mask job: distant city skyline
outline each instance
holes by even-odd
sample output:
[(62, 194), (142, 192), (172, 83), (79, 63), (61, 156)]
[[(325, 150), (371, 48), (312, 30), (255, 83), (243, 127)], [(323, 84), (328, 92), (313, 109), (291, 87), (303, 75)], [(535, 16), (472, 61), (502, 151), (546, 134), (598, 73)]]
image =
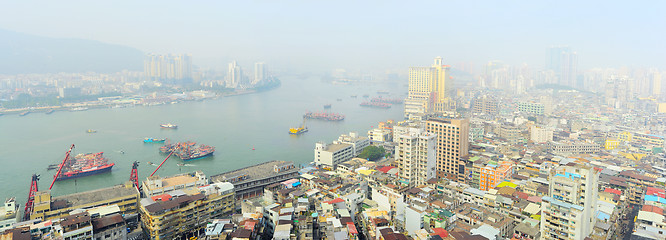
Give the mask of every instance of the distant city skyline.
[(666, 18), (659, 13), (666, 3), (588, 2), (561, 1), (555, 2), (427, 2), (418, 7), (406, 2), (295, 2), (291, 4), (272, 2), (197, 3), (165, 2), (117, 2), (111, 3), (89, 2), (40, 2), (38, 9), (32, 1), (13, 1), (5, 4), (0, 12), (0, 28), (24, 33), (57, 38), (80, 38), (133, 47), (145, 52), (183, 52), (192, 54), (194, 65), (223, 71), (232, 60), (250, 63), (264, 61), (278, 69), (320, 71), (342, 68), (353, 70), (372, 70), (401, 69), (437, 55), (447, 56), (447, 63), (471, 62), (478, 67), (491, 60), (498, 60), (514, 65), (526, 63), (537, 69), (543, 68), (544, 48), (553, 45), (567, 45), (575, 49), (579, 57), (579, 69), (598, 67), (666, 67), (664, 42), (666, 33), (658, 30), (666, 28)]

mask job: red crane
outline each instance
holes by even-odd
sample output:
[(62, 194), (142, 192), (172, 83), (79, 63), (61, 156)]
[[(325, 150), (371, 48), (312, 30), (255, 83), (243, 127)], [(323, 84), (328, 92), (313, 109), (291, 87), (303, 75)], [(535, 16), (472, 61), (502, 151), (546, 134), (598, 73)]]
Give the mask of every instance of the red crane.
[(140, 192), (140, 186), (138, 182), (138, 172), (137, 170), (138, 166), (138, 162), (136, 161), (134, 161), (133, 166), (131, 172), (130, 179), (133, 183), (139, 192)]
[(39, 175), (33, 173), (32, 177), (30, 189), (28, 198), (25, 206), (23, 220), (25, 221), (29, 220), (30, 216), (31, 211), (32, 212), (34, 204), (34, 196), (37, 191), (38, 191), (38, 187), (37, 183), (39, 179)]
[(176, 151), (171, 151), (169, 154), (161, 163), (154, 171), (150, 176), (153, 176), (158, 169), (162, 166), (167, 159), (169, 159), (169, 157)]
[(54, 176), (53, 180), (49, 188), (49, 190), (51, 190), (58, 176), (60, 175), (61, 171), (64, 166), (66, 162), (69, 158), (71, 152), (75, 146), (73, 143), (70, 148), (66, 153), (66, 154), (65, 158), (64, 158), (62, 163), (60, 164), (57, 172)]

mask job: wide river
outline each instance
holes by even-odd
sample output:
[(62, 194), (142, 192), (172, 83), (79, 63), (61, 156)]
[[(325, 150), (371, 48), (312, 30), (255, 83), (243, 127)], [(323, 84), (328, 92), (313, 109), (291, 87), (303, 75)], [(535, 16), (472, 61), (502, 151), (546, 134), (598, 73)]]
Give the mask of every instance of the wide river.
[[(166, 138), (176, 141), (194, 141), (216, 147), (214, 156), (188, 162), (186, 166), (177, 166), (184, 162), (173, 155), (156, 174), (162, 176), (201, 170), (208, 176), (271, 160), (293, 161), (297, 164), (306, 164), (313, 161), (313, 149), (316, 142), (321, 141), (331, 142), (341, 134), (355, 131), (364, 136), (370, 128), (387, 119), (401, 120), (403, 115), (403, 105), (395, 105), (389, 109), (364, 108), (358, 105), (365, 100), (362, 95), (369, 94), (370, 98), (378, 96), (377, 91), (389, 91), (391, 96), (405, 98), (406, 86), (402, 83), (337, 85), (322, 82), (319, 78), (292, 77), (281, 77), (282, 84), (279, 88), (260, 93), (226, 97), (215, 99), (154, 106), (139, 106), (127, 108), (97, 109), (76, 112), (58, 111), (49, 115), (42, 113), (32, 113), (22, 117), (13, 114), (0, 117), (0, 200), (15, 196), (20, 204), (25, 204), (32, 174), (40, 174), (39, 190), (47, 190), (55, 173), (46, 169), (48, 165), (61, 162), (70, 145), (76, 144), (74, 153), (102, 152), (115, 165), (111, 172), (81, 178), (56, 182), (51, 193), (56, 196), (116, 185), (128, 181), (133, 161), (139, 161), (139, 179), (144, 180), (156, 167), (147, 162), (158, 164), (166, 157), (158, 151), (161, 144), (150, 144), (141, 142), (145, 137)], [(310, 131), (298, 136), (288, 135), (288, 129), (302, 124), (302, 115), (307, 111), (323, 111), (323, 104), (332, 103), (330, 111), (347, 115), (343, 122), (330, 122), (311, 120), (306, 123)], [(176, 130), (162, 129), (158, 126), (163, 123), (173, 123), (179, 126)], [(86, 129), (95, 129), (97, 133), (86, 133)]]

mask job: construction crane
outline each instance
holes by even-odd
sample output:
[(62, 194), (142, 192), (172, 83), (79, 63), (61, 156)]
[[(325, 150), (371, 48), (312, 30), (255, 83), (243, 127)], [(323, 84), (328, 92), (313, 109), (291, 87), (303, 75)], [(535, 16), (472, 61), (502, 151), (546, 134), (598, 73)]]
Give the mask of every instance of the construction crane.
[(32, 212), (34, 204), (34, 198), (35, 194), (38, 190), (38, 186), (37, 183), (39, 179), (39, 175), (33, 173), (32, 177), (31, 184), (29, 192), (29, 195), (25, 206), (23, 220), (26, 221), (30, 219), (30, 213)]
[(62, 163), (60, 164), (56, 174), (55, 174), (52, 182), (49, 188), (49, 190), (51, 190), (58, 176), (60, 175), (61, 171), (65, 164), (67, 160), (68, 160), (71, 153), (71, 152), (75, 146), (73, 143), (70, 148), (66, 153), (65, 158), (64, 158)]
[(158, 169), (162, 166), (167, 159), (169, 159), (169, 157), (176, 151), (171, 151), (168, 155), (161, 163), (154, 171), (150, 176), (153, 176)]
[(130, 177), (130, 181), (133, 182), (134, 185), (140, 193), (140, 186), (138, 182), (138, 170), (137, 172), (138, 164), (140, 162), (134, 161), (132, 168)]

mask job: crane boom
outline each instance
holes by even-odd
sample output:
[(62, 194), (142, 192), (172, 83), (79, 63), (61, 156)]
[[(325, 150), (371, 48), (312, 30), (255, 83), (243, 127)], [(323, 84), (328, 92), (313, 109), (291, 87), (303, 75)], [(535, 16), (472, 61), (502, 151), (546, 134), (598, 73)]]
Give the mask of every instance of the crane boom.
[(134, 185), (140, 193), (140, 186), (138, 182), (138, 163), (136, 160), (133, 164), (130, 177), (130, 181), (132, 181)]
[(32, 175), (31, 186), (29, 191), (29, 195), (25, 206), (23, 220), (26, 221), (30, 219), (30, 214), (32, 213), (34, 205), (34, 198), (35, 194), (38, 190), (38, 186), (37, 183), (39, 179), (39, 175), (35, 174)]
[(71, 152), (75, 146), (73, 143), (70, 148), (66, 153), (65, 158), (64, 158), (62, 163), (60, 164), (57, 172), (54, 176), (53, 180), (49, 188), (49, 190), (51, 190), (57, 178), (60, 174), (62, 169), (64, 166), (66, 162), (69, 158)]
[(153, 176), (158, 169), (162, 166), (167, 159), (169, 159), (169, 157), (176, 151), (171, 151), (169, 154), (161, 163), (154, 171), (150, 176)]

